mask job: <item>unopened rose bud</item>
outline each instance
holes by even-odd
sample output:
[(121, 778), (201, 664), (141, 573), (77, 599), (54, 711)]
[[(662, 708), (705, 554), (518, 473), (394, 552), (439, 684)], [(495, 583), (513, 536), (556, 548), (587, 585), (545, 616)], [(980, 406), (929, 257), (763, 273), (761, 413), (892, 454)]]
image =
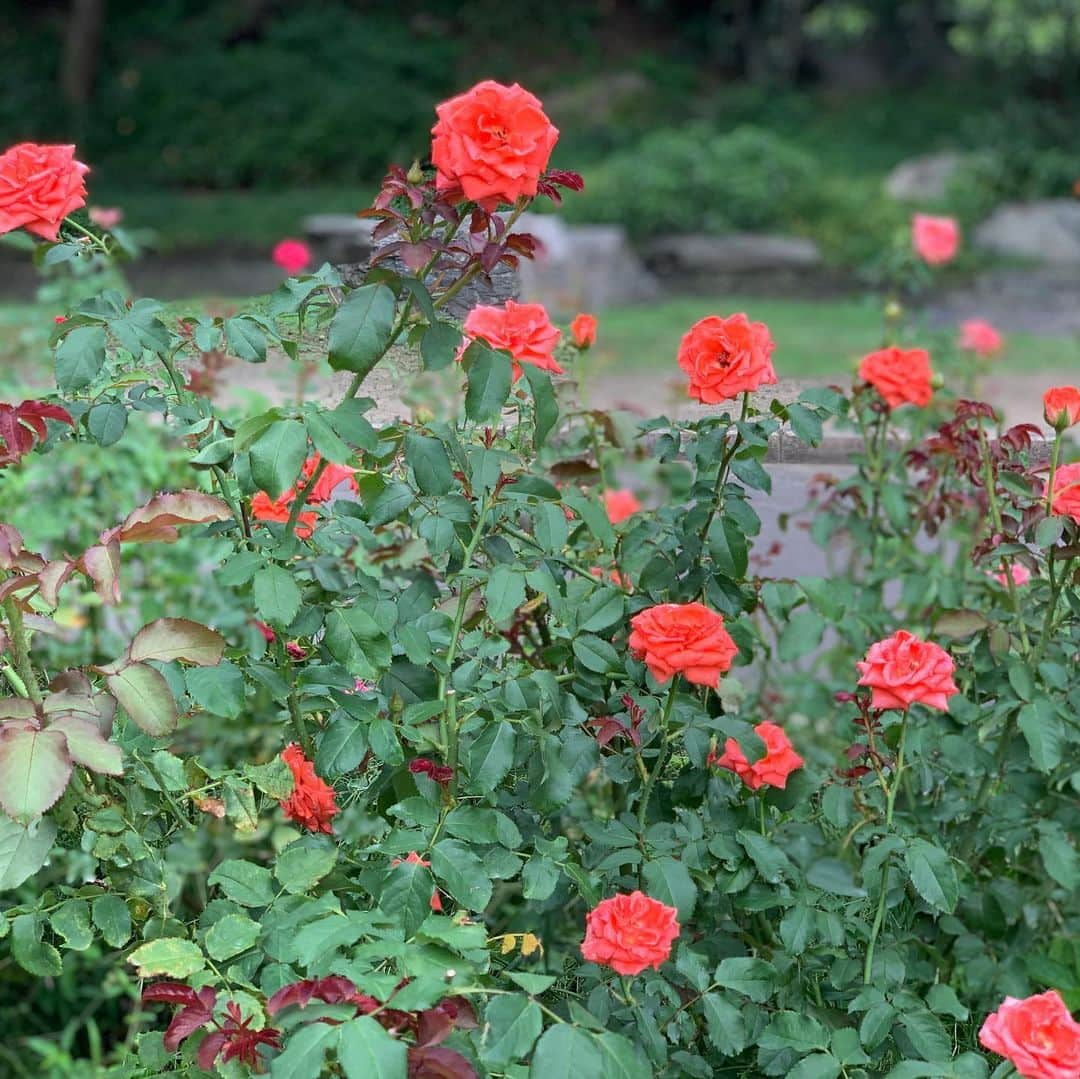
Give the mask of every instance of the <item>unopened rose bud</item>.
[(423, 179), (423, 173), (418, 160), (415, 159), (407, 174), (407, 179), (410, 184), (419, 184)]
[(901, 304), (895, 300), (891, 300), (886, 303), (884, 310), (885, 317), (891, 321), (898, 320), (903, 314), (903, 308)]
[(433, 421), (435, 417), (434, 412), (429, 408), (425, 406), (419, 406), (415, 412), (415, 417), (418, 424), (427, 424)]
[(945, 383), (944, 377), (939, 373), (935, 373), (931, 376), (930, 383), (931, 387), (936, 390), (944, 387)]

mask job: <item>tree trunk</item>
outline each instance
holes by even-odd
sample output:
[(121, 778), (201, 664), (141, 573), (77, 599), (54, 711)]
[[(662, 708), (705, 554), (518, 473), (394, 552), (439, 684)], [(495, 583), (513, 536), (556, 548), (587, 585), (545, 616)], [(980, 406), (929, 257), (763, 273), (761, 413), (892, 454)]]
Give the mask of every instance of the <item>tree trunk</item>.
[(99, 60), (101, 39), (105, 16), (106, 0), (72, 0), (68, 19), (61, 75), (61, 85), (64, 98), (78, 115), (84, 114), (92, 98)]

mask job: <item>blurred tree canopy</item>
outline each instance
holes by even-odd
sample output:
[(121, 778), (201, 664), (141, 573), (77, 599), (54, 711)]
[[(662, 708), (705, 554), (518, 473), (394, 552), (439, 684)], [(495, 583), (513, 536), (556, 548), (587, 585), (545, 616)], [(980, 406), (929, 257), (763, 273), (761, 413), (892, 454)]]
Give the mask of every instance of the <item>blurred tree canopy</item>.
[[(480, 76), (517, 78), (547, 95), (561, 95), (565, 110), (593, 108), (597, 94), (574, 97), (576, 87), (600, 84), (599, 96), (617, 97), (626, 73), (648, 80), (650, 103), (636, 125), (611, 122), (596, 151), (618, 150), (619, 129), (684, 119), (688, 102), (737, 81), (773, 88), (824, 86), (857, 89), (989, 73), (1008, 95), (1030, 94), (1061, 101), (1075, 93), (1080, 75), (1080, 3), (1076, 0), (581, 0), (531, 7), (527, 16), (504, 0), (438, 0), (406, 7), (394, 0), (86, 0), (0, 0), (1, 86), (0, 139), (75, 139), (102, 177), (114, 183), (220, 188), (371, 180), (393, 159), (404, 159), (425, 141), (434, 102)], [(620, 118), (609, 109), (591, 129)]]

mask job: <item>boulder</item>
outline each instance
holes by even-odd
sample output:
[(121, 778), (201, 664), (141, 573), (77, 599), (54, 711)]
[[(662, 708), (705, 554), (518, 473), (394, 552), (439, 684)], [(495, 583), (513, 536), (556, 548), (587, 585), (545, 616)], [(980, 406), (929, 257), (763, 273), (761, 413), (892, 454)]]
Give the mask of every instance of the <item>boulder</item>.
[(306, 239), (314, 252), (316, 265), (328, 260), (332, 264), (346, 262), (358, 262), (368, 259), (372, 248), (372, 234), (377, 221), (357, 217), (356, 214), (324, 213), (307, 216), (303, 221), (303, 228)]
[(553, 316), (571, 316), (579, 311), (597, 311), (612, 306), (631, 304), (656, 298), (660, 291), (658, 283), (630, 245), (625, 229), (618, 225), (569, 225), (555, 215), (525, 213), (519, 221), (516, 230), (531, 234), (540, 242), (540, 248), (532, 260), (522, 259), (520, 264), (521, 292), (524, 300), (544, 303)]
[(1052, 264), (1080, 265), (1080, 202), (1064, 198), (1023, 203), (1005, 203), (998, 207), (989, 218), (977, 227), (974, 238), (977, 246), (1001, 255), (1025, 257)]
[(890, 172), (885, 182), (885, 188), (888, 194), (898, 200), (912, 203), (939, 201), (945, 197), (949, 183), (965, 160), (963, 155), (949, 150), (904, 160)]
[(733, 233), (724, 235), (674, 234), (658, 237), (648, 243), (644, 253), (647, 265), (663, 276), (706, 277), (725, 274), (799, 272), (815, 269), (822, 264), (822, 256), (816, 244), (810, 239), (778, 235), (750, 233)]

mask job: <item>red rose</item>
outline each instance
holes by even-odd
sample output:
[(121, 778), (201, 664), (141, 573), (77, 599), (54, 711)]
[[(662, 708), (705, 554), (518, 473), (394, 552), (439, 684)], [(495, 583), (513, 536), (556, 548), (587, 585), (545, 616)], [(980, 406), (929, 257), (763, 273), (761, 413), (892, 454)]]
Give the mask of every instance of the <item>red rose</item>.
[(1024, 1079), (1076, 1079), (1080, 1074), (1080, 1024), (1074, 1020), (1060, 995), (1053, 990), (1023, 999), (1006, 997), (998, 1010), (987, 1017), (979, 1033), (979, 1041), (986, 1048), (1008, 1059)]
[[(251, 501), (252, 514), (257, 520), (287, 523), (296, 491), (290, 488), (274, 501), (264, 492), (258, 491)], [(298, 516), (295, 533), (298, 538), (305, 539), (311, 537), (318, 515), (313, 511), (303, 511)]]
[(288, 818), (300, 824), (310, 831), (332, 834), (331, 818), (339, 812), (336, 802), (333, 788), (326, 784), (315, 772), (313, 764), (306, 758), (300, 746), (291, 742), (282, 753), (282, 758), (289, 767), (294, 779), (294, 788), (288, 799), (280, 802), (281, 807)]
[(606, 513), (611, 524), (617, 524), (629, 518), (641, 510), (641, 504), (631, 490), (627, 489), (606, 490), (602, 497)]
[(759, 760), (750, 765), (734, 737), (727, 739), (724, 753), (720, 756), (710, 753), (707, 763), (733, 771), (752, 789), (756, 790), (764, 785), (785, 788), (788, 775), (804, 765), (803, 759), (796, 753), (782, 728), (766, 720), (754, 727), (754, 731), (766, 745), (766, 754)]
[(620, 894), (600, 902), (586, 917), (586, 935), (581, 947), (582, 954), (586, 960), (611, 967), (619, 974), (634, 976), (650, 966), (656, 970), (669, 957), (673, 941), (678, 937), (680, 929), (676, 910), (638, 891), (628, 894)]
[(563, 370), (554, 358), (554, 350), (561, 333), (551, 322), (543, 304), (522, 304), (508, 299), (502, 307), (479, 305), (470, 311), (464, 323), (464, 334), (468, 340), (481, 339), (493, 348), (510, 352), (512, 359), (513, 378), (516, 382), (522, 375), (522, 365), (526, 363), (552, 373), (562, 374)]
[(775, 347), (766, 324), (750, 321), (745, 314), (739, 313), (726, 318), (709, 316), (696, 323), (683, 337), (678, 352), (678, 365), (689, 377), (688, 395), (703, 403), (712, 404), (737, 397), (740, 393), (756, 391), (761, 385), (773, 385), (777, 380), (770, 357)]
[(41, 145), (22, 142), (0, 155), (0, 235), (20, 228), (51, 241), (57, 241), (60, 223), (70, 213), (84, 205), (87, 193), (83, 177), (90, 169), (74, 159), (75, 146), (70, 145)]
[(1080, 423), (1080, 388), (1072, 386), (1062, 386), (1048, 389), (1043, 396), (1044, 414), (1047, 423), (1056, 429), (1063, 429)]
[(922, 408), (929, 404), (933, 393), (931, 380), (933, 376), (928, 352), (923, 349), (902, 349), (893, 345), (869, 354), (862, 359), (858, 371), (859, 378), (873, 386), (891, 410), (910, 402)]
[(579, 313), (570, 324), (571, 335), (575, 346), (583, 350), (587, 349), (595, 342), (598, 322), (595, 316), (585, 313)]
[(871, 706), (876, 709), (907, 709), (911, 704), (920, 703), (943, 711), (947, 711), (947, 698), (959, 692), (952, 679), (956, 666), (948, 653), (936, 644), (925, 642), (903, 629), (892, 636), (871, 646), (865, 659), (856, 664), (861, 676), (858, 685), (871, 687), (872, 693)]
[[(359, 490), (355, 477), (356, 469), (346, 466), (331, 463), (326, 467), (308, 496), (309, 503), (322, 503), (329, 500), (338, 486), (346, 481), (355, 493)], [(304, 485), (308, 481), (323, 459), (317, 454), (305, 460), (301, 473)]]
[(521, 196), (532, 197), (537, 194), (538, 182), (547, 165), (559, 133), (544, 113), (540, 100), (517, 84), (508, 86), (487, 80), (436, 107), (438, 119), (432, 130), (433, 137), (431, 157), (437, 171), (436, 183), (439, 190), (461, 188), (465, 198), (492, 210), (500, 203), (515, 203)]
[(1080, 461), (1060, 468), (1055, 472), (1050, 508), (1052, 514), (1070, 517), (1080, 525)]
[(973, 352), (977, 355), (984, 358), (990, 357), (1001, 350), (1004, 341), (999, 331), (989, 323), (983, 320), (974, 319), (962, 322), (959, 347), (964, 350)]
[(959, 246), (960, 232), (957, 222), (950, 217), (915, 214), (912, 220), (912, 244), (917, 254), (929, 265), (938, 265), (947, 263), (955, 257)]
[(722, 616), (697, 602), (686, 604), (662, 604), (648, 608), (635, 615), (631, 621), (632, 630), (628, 642), (630, 649), (642, 659), (657, 682), (664, 683), (680, 672), (692, 683), (716, 688), (721, 675), (729, 669), (739, 650), (725, 628)]
[(291, 277), (301, 272), (309, 266), (312, 260), (311, 252), (307, 245), (301, 241), (293, 239), (283, 239), (274, 248), (272, 254), (273, 261)]

